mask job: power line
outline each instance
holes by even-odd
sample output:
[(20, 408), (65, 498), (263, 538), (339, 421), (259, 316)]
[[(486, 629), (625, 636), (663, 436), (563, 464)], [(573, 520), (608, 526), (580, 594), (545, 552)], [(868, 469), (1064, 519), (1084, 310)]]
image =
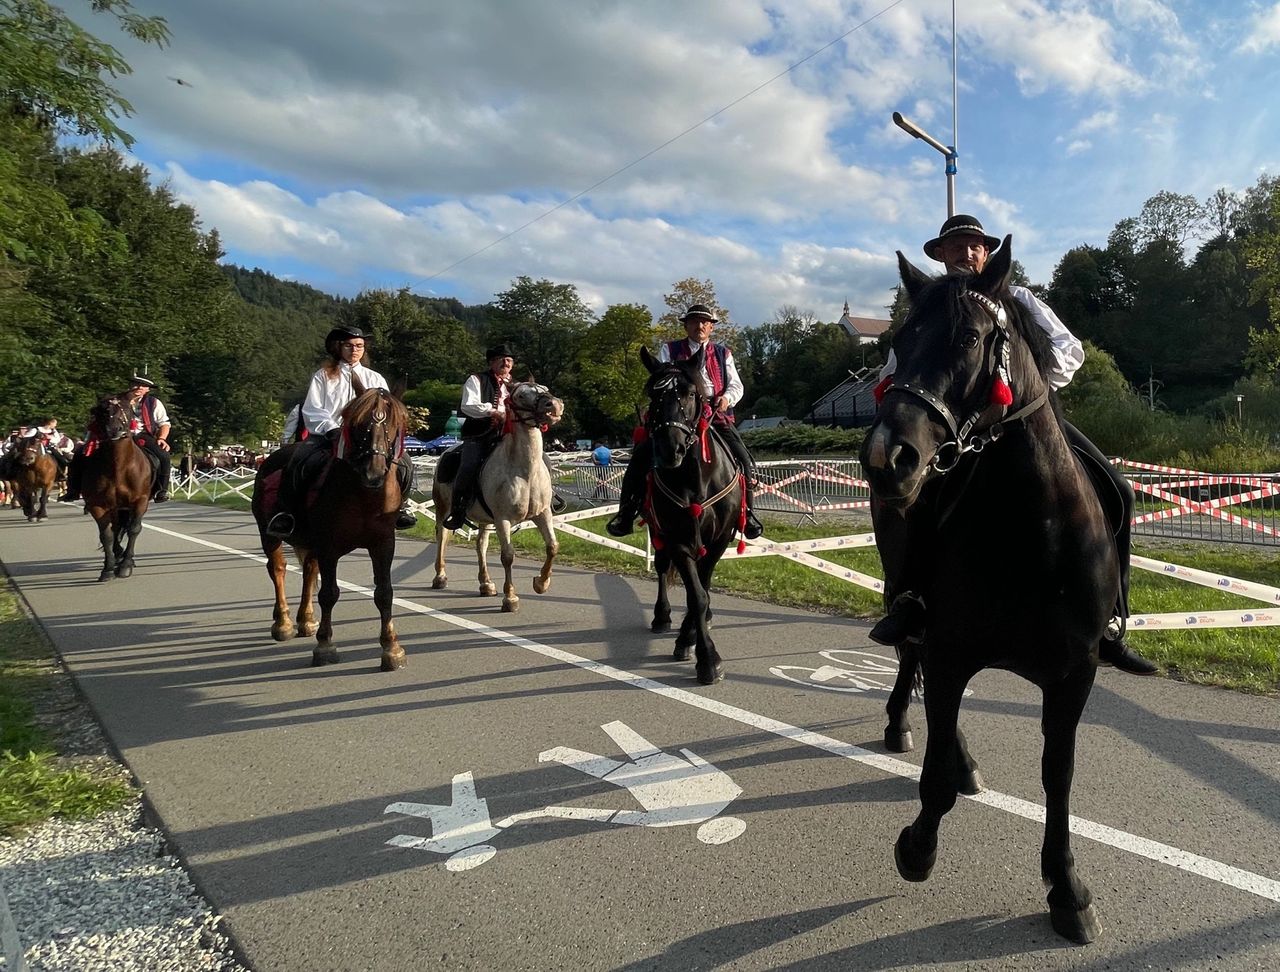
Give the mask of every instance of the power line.
[(558, 204), (440, 270), (408, 286), (410, 290), (437, 278), (505, 241), (591, 192), (659, 152), (742, 102), (819, 55), (905, 1), (895, 0), (868, 18), (704, 118), (584, 189), (567, 198)]

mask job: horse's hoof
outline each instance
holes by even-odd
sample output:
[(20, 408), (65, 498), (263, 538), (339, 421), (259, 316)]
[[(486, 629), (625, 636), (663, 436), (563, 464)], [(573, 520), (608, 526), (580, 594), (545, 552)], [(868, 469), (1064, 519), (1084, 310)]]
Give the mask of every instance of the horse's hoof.
[(34, 523), (39, 522), (35, 516), (27, 516), (27, 523)]
[(101, 582), (112, 580), (115, 576), (114, 572), (110, 570), (103, 570), (100, 574), (98, 581)]
[(687, 633), (682, 630), (678, 635), (675, 644), (676, 649), (687, 649), (693, 647), (696, 642), (696, 633), (692, 632)]
[(118, 568), (117, 568), (115, 573), (117, 577), (122, 579), (130, 577), (133, 572), (133, 566), (123, 566)]
[(504, 599), (501, 606), (501, 611), (504, 613), (514, 613), (518, 612), (520, 603), (518, 599), (512, 599), (508, 600)]
[(312, 667), (318, 667), (330, 664), (334, 664), (340, 662), (339, 653), (335, 648), (319, 649), (313, 650)]
[(664, 619), (655, 618), (651, 624), (651, 632), (655, 634), (662, 634), (670, 631), (672, 624), (670, 618)]
[(399, 653), (382, 653), (380, 669), (384, 672), (390, 672), (399, 670), (405, 667), (407, 663), (407, 659), (405, 654), (402, 649)]
[(968, 772), (961, 772), (958, 778), (957, 785), (958, 792), (967, 796), (973, 796), (981, 793), (984, 788), (984, 782), (980, 772), (976, 768)]
[(690, 658), (691, 652), (690, 646), (677, 644), (673, 652), (672, 658), (676, 661), (686, 661)]
[(917, 862), (907, 861), (910, 838), (910, 827), (906, 827), (901, 833), (894, 846), (894, 858), (897, 869), (901, 877), (910, 882), (922, 882), (928, 879), (936, 861), (936, 851), (929, 854)]
[(273, 625), (271, 629), (271, 637), (278, 642), (283, 642), (293, 639), (296, 635), (296, 629), (292, 626), (285, 626)]
[(1053, 929), (1060, 936), (1076, 944), (1084, 945), (1093, 942), (1101, 932), (1101, 925), (1094, 908), (1091, 904), (1080, 910), (1062, 907), (1050, 907), (1050, 916)]
[(886, 727), (884, 734), (884, 745), (888, 751), (896, 753), (908, 753), (914, 751), (914, 744), (911, 730), (899, 731)]
[(305, 637), (313, 637), (318, 629), (318, 622), (312, 621), (298, 625), (297, 629), (299, 634)]
[(434, 578), (431, 585), (432, 589), (439, 590), (447, 588), (447, 577), (444, 575), (439, 575)]
[(495, 596), (497, 592), (496, 590), (496, 586), (492, 584), (481, 585), (478, 592), (483, 596)]
[(707, 668), (699, 666), (697, 672), (697, 679), (700, 684), (705, 685), (712, 685), (724, 680), (724, 669), (722, 663), (717, 663)]
[(535, 593), (540, 594), (546, 593), (550, 586), (550, 579), (543, 581), (540, 577), (534, 579), (532, 586)]

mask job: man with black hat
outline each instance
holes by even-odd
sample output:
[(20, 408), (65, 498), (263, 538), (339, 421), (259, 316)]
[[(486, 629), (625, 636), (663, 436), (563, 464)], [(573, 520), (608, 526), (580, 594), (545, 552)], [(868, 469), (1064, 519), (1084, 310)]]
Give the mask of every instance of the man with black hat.
[[(928, 558), (925, 538), (932, 530), (931, 516), (916, 514), (896, 519), (891, 511), (884, 511), (879, 528), (888, 543), (901, 547), (899, 562), (890, 571), (890, 561), (885, 565), (887, 586), (897, 593), (886, 616), (871, 629), (870, 637), (881, 644), (894, 645), (925, 635), (926, 605), (915, 589), (910, 571)], [(1100, 660), (1132, 674), (1149, 675), (1159, 671), (1155, 664), (1137, 654), (1124, 639), (1124, 621), (1127, 617), (1130, 564), (1130, 529), (1134, 506), (1133, 488), (1089, 439), (1064, 419), (1061, 426), (1070, 446), (1081, 456), (1087, 468), (1110, 479), (1123, 505), (1122, 517), (1114, 530), (1121, 577), (1117, 613), (1100, 646)], [(1000, 247), (1000, 240), (986, 234), (980, 221), (970, 215), (949, 216), (936, 236), (923, 246), (926, 256), (945, 265), (948, 273), (971, 274), (981, 273), (992, 251)], [(1009, 293), (1049, 337), (1053, 358), (1046, 378), (1054, 391), (1067, 385), (1084, 360), (1083, 346), (1045, 303), (1026, 287), (1009, 286)], [(891, 383), (897, 362), (892, 350), (881, 372), (881, 389)]]
[(461, 429), (462, 447), (459, 469), (454, 479), (450, 510), (442, 525), (445, 529), (458, 530), (465, 524), (467, 511), (473, 501), (478, 472), (485, 458), (500, 439), (506, 418), (506, 406), (515, 354), (507, 344), (501, 343), (486, 350), (488, 369), (482, 373), (471, 374), (463, 384), (460, 411), (464, 418)]
[[(688, 339), (663, 342), (657, 358), (663, 362), (685, 361), (703, 350), (702, 391), (711, 408), (711, 422), (747, 479), (747, 513), (744, 534), (748, 539), (757, 539), (764, 531), (752, 508), (755, 473), (754, 461), (734, 423), (733, 406), (741, 399), (744, 389), (730, 349), (724, 344), (710, 341), (711, 333), (718, 319), (706, 304), (693, 303), (680, 319), (685, 328)], [(632, 533), (645, 487), (645, 479), (652, 464), (651, 445), (646, 441), (636, 445), (621, 484), (618, 513), (606, 524), (606, 531), (617, 538)]]
[(134, 436), (136, 443), (159, 461), (159, 468), (156, 474), (152, 498), (155, 503), (165, 503), (169, 498), (168, 487), (171, 469), (169, 434), (171, 426), (165, 405), (151, 392), (157, 383), (147, 377), (134, 374), (129, 389), (122, 398), (124, 403), (135, 415), (135, 429)]
[[(357, 397), (356, 382), (367, 391), (372, 388), (389, 389), (383, 376), (365, 365), (368, 337), (359, 327), (344, 324), (333, 328), (325, 337), (326, 359), (314, 374), (300, 409), (300, 418), (309, 436), (298, 447), (281, 481), (278, 497), (279, 512), (268, 522), (265, 533), (284, 539), (290, 538), (298, 529), (299, 510), (295, 501), (295, 492), (299, 482), (309, 481), (327, 461), (341, 425), (341, 414), (344, 408)], [(402, 496), (402, 504), (396, 520), (396, 529), (408, 529), (416, 523), (416, 517), (408, 508), (413, 468), (405, 461), (398, 461), (397, 470)]]

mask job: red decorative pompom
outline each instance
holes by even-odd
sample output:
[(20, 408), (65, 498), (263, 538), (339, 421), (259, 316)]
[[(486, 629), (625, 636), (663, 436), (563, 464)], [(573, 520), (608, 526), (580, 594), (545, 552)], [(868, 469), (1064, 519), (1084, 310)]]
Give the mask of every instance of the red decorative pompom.
[(884, 396), (893, 383), (893, 375), (889, 375), (879, 382), (873, 390), (873, 396), (878, 406), (882, 401)]
[(637, 425), (633, 431), (633, 445), (639, 445), (647, 441), (649, 437), (646, 428), (642, 425)]
[(696, 502), (692, 502), (689, 507), (691, 513), (693, 517), (698, 518), (702, 516), (703, 510), (702, 504)]
[(747, 546), (745, 539), (740, 538), (737, 545), (737, 554), (741, 555), (746, 552)]
[(698, 551), (697, 556), (700, 559), (706, 556), (707, 550), (705, 546), (700, 546)]
[(1009, 387), (1003, 379), (997, 376), (993, 383), (991, 391), (991, 403), (993, 404), (1007, 407), (1013, 403), (1013, 396)]
[(665, 545), (661, 537), (655, 534), (651, 534), (651, 544), (655, 550), (662, 550)]

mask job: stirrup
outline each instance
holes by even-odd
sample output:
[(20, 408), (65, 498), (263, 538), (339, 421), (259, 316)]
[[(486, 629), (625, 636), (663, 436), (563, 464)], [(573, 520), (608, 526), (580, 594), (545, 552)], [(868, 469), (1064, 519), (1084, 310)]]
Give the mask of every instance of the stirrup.
[(756, 516), (753, 510), (749, 508), (746, 515), (746, 521), (743, 533), (744, 537), (749, 540), (754, 540), (763, 535), (764, 530), (763, 526)]
[(156, 492), (151, 502), (158, 503), (156, 504), (167, 502), (171, 498), (167, 489), (163, 489)]
[(281, 512), (274, 515), (263, 531), (268, 535), (280, 539), (288, 539), (294, 532), (296, 525), (294, 516), (287, 512)]
[(416, 525), (416, 514), (409, 510), (405, 505), (398, 510), (394, 528), (398, 530), (410, 529)]
[(564, 513), (568, 505), (566, 500), (553, 490), (552, 495), (550, 508), (553, 515), (559, 515)]

